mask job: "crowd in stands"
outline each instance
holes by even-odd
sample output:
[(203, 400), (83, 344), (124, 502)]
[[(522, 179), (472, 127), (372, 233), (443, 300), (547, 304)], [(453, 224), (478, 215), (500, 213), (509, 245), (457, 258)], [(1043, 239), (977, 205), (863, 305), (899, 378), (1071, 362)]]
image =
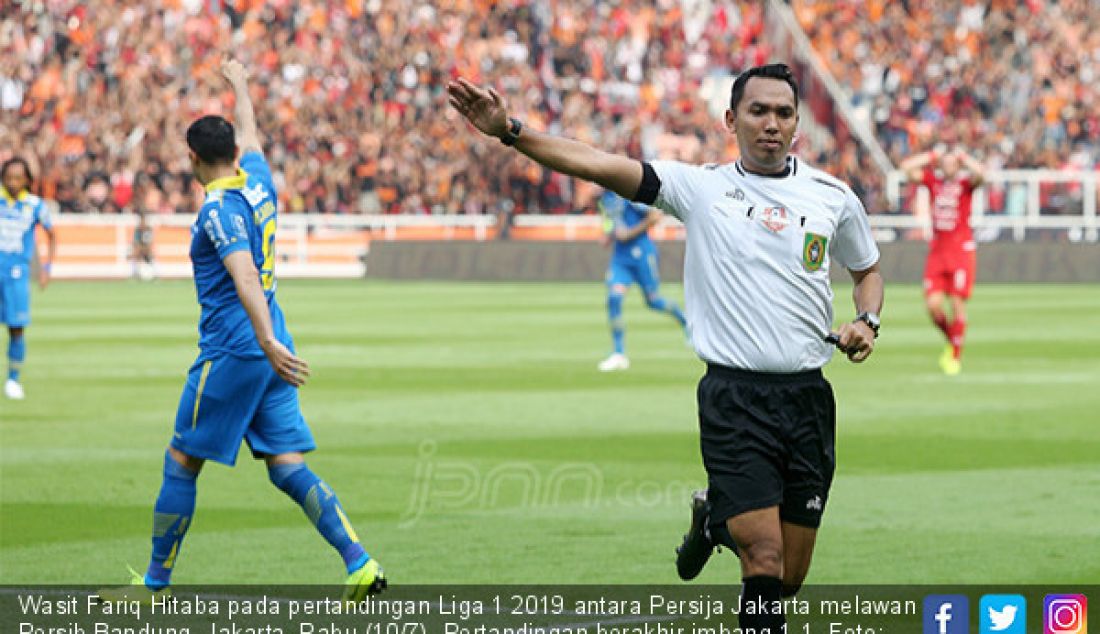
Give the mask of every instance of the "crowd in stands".
[(220, 53), (229, 51), (251, 67), (259, 121), (287, 211), (362, 213), (493, 213), (499, 200), (510, 199), (521, 212), (570, 212), (590, 208), (595, 188), (553, 174), (466, 131), (446, 103), (445, 86), (456, 74), (499, 87), (529, 126), (568, 133), (612, 151), (636, 155), (672, 152), (689, 160), (720, 160), (729, 157), (733, 140), (716, 133), (719, 121), (694, 94), (712, 73), (767, 60), (767, 50), (759, 44), (762, 5), (724, 5), (704, 16), (685, 16), (678, 0), (595, 2), (585, 0), (410, 2), (402, 0), (92, 0), (14, 1), (0, 8), (0, 148), (33, 156), (40, 167), (40, 191), (70, 211), (109, 212), (138, 208), (161, 213), (191, 211), (196, 203), (183, 136), (187, 123), (203, 113), (230, 113), (230, 96), (216, 75)]
[(1100, 169), (1100, 3), (1095, 0), (961, 0), (955, 3), (932, 0), (792, 0), (796, 15), (830, 72), (850, 92), (852, 105), (873, 127), (893, 163), (938, 144), (963, 146), (991, 169), (1041, 168), (1063, 170)]
[[(183, 133), (190, 121), (205, 113), (231, 113), (231, 96), (216, 74), (221, 55), (228, 51), (251, 68), (253, 97), (285, 212), (449, 214), (495, 213), (505, 200), (519, 213), (569, 213), (591, 211), (596, 186), (552, 173), (466, 129), (447, 105), (445, 86), (455, 75), (498, 87), (525, 124), (637, 157), (723, 163), (737, 157), (734, 140), (721, 123), (731, 77), (743, 68), (773, 60), (764, 32), (764, 2), (758, 0), (497, 0), (11, 0), (0, 4), (0, 157), (26, 155), (38, 169), (36, 189), (68, 211), (179, 213), (197, 210), (199, 190), (192, 181)], [(1022, 3), (993, 0), (990, 7), (966, 0), (958, 11), (944, 11), (932, 0), (793, 1), (792, 6), (835, 76), (852, 89), (853, 104), (869, 116), (894, 161), (927, 145), (935, 133), (967, 144), (992, 167), (1049, 166), (1076, 159), (1093, 166), (1097, 160), (1100, 11), (1088, 0), (1066, 0), (1056, 10), (1038, 0)], [(856, 151), (816, 138), (800, 140), (797, 150), (814, 163), (847, 179), (864, 195), (870, 172)]]

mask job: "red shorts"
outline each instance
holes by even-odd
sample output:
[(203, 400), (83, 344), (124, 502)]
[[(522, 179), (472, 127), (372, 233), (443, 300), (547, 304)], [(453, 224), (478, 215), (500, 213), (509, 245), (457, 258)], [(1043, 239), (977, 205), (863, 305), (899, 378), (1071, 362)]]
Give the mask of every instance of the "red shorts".
[(934, 251), (929, 253), (923, 277), (925, 295), (935, 292), (940, 292), (965, 299), (970, 298), (976, 272), (976, 251)]

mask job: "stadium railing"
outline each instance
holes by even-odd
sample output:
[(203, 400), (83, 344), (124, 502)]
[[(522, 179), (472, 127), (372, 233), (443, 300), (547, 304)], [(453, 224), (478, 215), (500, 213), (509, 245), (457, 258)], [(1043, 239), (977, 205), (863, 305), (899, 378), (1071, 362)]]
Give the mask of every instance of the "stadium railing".
[[(488, 241), (501, 239), (497, 216), (317, 215), (281, 214), (276, 246), (278, 274), (287, 277), (356, 277), (365, 275), (370, 244), (374, 241)], [(1092, 172), (1011, 170), (988, 172), (986, 185), (976, 191), (973, 223), (980, 241), (1003, 239), (1021, 241), (1041, 234), (1048, 238), (1093, 242), (1098, 240), (1097, 195), (1098, 174)], [(60, 245), (53, 273), (60, 278), (126, 278), (134, 273), (130, 258), (133, 232), (138, 218), (132, 214), (112, 215), (59, 214), (55, 219)], [(888, 173), (887, 190), (893, 213), (870, 214), (871, 224), (880, 242), (926, 239), (929, 229), (928, 199), (924, 188), (908, 187), (904, 173), (896, 171)], [(506, 238), (521, 241), (595, 241), (603, 237), (601, 216), (518, 215), (511, 219)], [(190, 275), (188, 255), (193, 217), (189, 215), (148, 216), (153, 229), (157, 276), (164, 277), (186, 277)], [(650, 232), (655, 240), (683, 240), (683, 226), (668, 216)]]
[[(973, 199), (972, 222), (982, 240), (1009, 239), (1019, 242), (1029, 238), (1036, 231), (1062, 230), (1069, 240), (1096, 242), (1100, 228), (1097, 216), (1098, 173), (1085, 171), (1039, 170), (999, 170), (985, 173), (986, 183), (976, 191)], [(889, 208), (895, 213), (871, 215), (871, 219), (881, 241), (901, 237), (906, 230), (919, 230), (926, 233), (929, 229), (928, 196), (925, 187), (911, 187), (904, 172), (896, 170), (887, 174), (886, 190)]]

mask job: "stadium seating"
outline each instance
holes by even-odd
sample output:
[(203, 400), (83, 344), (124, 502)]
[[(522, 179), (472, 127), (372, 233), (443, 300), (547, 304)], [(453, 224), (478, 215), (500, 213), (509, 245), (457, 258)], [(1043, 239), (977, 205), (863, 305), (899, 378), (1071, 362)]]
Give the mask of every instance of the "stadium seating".
[[(140, 208), (155, 213), (191, 212), (197, 207), (182, 135), (189, 120), (205, 112), (229, 113), (229, 96), (215, 75), (218, 53), (231, 50), (251, 67), (259, 117), (286, 212), (439, 214), (497, 213), (500, 200), (514, 201), (516, 213), (567, 213), (590, 209), (597, 190), (589, 184), (556, 175), (466, 132), (446, 105), (445, 83), (456, 74), (501, 88), (519, 116), (538, 129), (561, 131), (610, 151), (700, 161), (731, 160), (737, 150), (720, 122), (721, 95), (713, 98), (715, 79), (772, 58), (764, 33), (764, 3), (753, 1), (702, 3), (661, 0), (584, 1), (472, 0), (413, 4), (388, 0), (153, 0), (136, 4), (117, 0), (15, 0), (0, 7), (0, 156), (30, 155), (39, 167), (39, 190), (67, 211), (109, 213)], [(796, 0), (792, 5), (832, 73), (850, 90), (854, 107), (870, 119), (893, 160), (928, 144), (934, 132), (972, 147), (993, 167), (1096, 166), (1100, 131), (1095, 74), (1100, 71), (1100, 17), (1087, 0), (1021, 4), (995, 0), (986, 15), (968, 0), (957, 14), (932, 10), (930, 1), (910, 0), (911, 16), (900, 3)], [(859, 185), (868, 172), (850, 148), (837, 148), (827, 139), (803, 140), (797, 149), (811, 161)]]

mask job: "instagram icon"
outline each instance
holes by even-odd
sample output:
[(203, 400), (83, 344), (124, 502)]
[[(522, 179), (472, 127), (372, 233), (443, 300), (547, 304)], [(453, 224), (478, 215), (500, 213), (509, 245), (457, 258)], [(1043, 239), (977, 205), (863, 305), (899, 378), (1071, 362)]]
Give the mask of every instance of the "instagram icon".
[(1054, 594), (1045, 596), (1043, 613), (1044, 623), (1044, 634), (1087, 634), (1087, 600), (1085, 595), (1079, 594)]

